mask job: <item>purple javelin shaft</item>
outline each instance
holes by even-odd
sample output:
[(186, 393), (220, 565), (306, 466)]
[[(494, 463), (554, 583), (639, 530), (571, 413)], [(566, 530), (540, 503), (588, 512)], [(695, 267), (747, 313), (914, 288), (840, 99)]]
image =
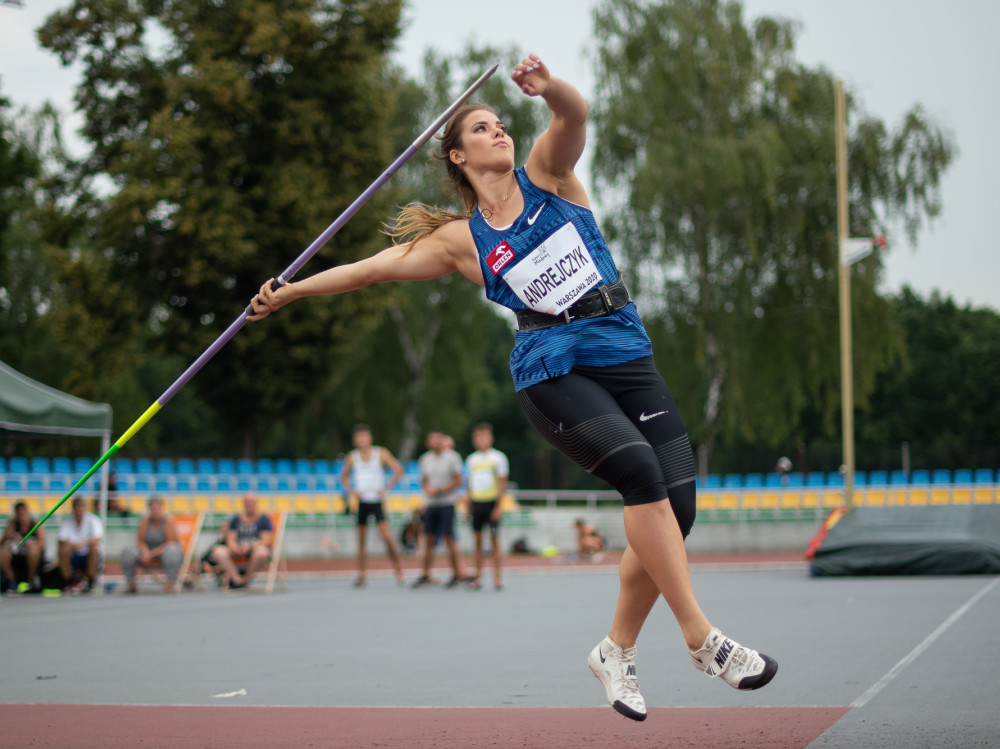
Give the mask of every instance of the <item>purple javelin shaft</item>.
[[(354, 215), (448, 120), (462, 104), (496, 72), (498, 65), (494, 65), (469, 86), (397, 159), (322, 232), (274, 281), (272, 288), (276, 289), (288, 282)], [(248, 305), (244, 311), (182, 374), (156, 401), (162, 407), (246, 324), (246, 316), (253, 313), (252, 305)]]

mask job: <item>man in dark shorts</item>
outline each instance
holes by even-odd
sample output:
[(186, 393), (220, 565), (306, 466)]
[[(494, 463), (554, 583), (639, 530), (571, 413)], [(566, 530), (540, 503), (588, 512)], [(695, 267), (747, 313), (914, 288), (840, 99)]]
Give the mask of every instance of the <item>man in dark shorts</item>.
[(453, 450), (446, 447), (445, 436), (441, 431), (435, 430), (428, 433), (427, 443), (429, 450), (419, 458), (422, 487), (427, 498), (424, 522), (424, 541), (425, 545), (422, 575), (411, 586), (418, 587), (434, 583), (431, 575), (436, 543), (443, 537), (449, 552), (453, 575), (446, 587), (454, 587), (465, 579), (463, 560), (454, 535), (455, 504), (463, 481), (461, 457)]
[(472, 438), (475, 451), (466, 458), (466, 470), (468, 485), (469, 512), (475, 540), (475, 575), (469, 582), (469, 588), (480, 589), (483, 564), (483, 530), (488, 524), (490, 531), (494, 569), (494, 586), (497, 591), (503, 590), (501, 575), (502, 556), (499, 541), (499, 524), (501, 516), (500, 502), (506, 490), (509, 470), (507, 457), (493, 446), (493, 434), (491, 425), (485, 422), (474, 426)]

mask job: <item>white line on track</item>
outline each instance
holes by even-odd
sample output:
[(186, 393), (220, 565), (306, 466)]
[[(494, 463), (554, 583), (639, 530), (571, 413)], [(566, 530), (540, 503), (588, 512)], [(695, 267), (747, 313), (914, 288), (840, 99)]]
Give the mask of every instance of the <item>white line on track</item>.
[(934, 631), (901, 660), (877, 682), (851, 704), (852, 709), (862, 707), (866, 704), (880, 692), (956, 622), (977, 602), (1000, 584), (1000, 578), (997, 578), (983, 588), (958, 609)]

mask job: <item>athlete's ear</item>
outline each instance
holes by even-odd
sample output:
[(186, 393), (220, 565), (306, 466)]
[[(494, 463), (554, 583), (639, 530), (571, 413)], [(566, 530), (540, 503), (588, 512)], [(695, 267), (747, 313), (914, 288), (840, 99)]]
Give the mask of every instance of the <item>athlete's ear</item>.
[(452, 149), (449, 154), (449, 158), (453, 164), (460, 165), (464, 164), (466, 160), (459, 150), (455, 149)]

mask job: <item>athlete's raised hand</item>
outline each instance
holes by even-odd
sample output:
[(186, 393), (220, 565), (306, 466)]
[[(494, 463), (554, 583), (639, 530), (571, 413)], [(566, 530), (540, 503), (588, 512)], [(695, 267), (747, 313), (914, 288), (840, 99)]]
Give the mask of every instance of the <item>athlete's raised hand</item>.
[(543, 94), (550, 79), (550, 72), (537, 54), (530, 54), (517, 64), (511, 76), (512, 80), (519, 85), (523, 93), (530, 96), (537, 96)]

